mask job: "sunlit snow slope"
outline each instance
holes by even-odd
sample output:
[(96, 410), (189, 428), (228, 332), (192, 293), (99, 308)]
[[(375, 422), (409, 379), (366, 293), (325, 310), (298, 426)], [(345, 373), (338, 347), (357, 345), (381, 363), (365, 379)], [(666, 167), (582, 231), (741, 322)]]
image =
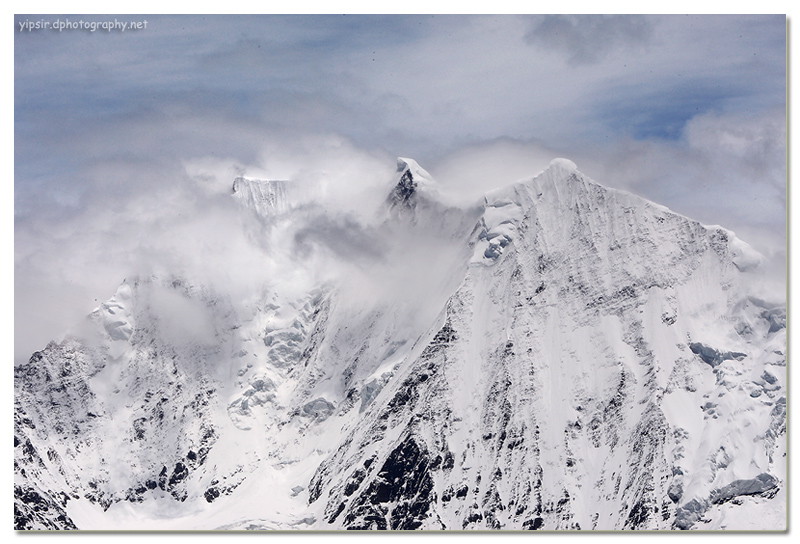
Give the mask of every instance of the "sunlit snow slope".
[(237, 179), (232, 190), (245, 212), (259, 215), (264, 239), (300, 245), (302, 258), (277, 255), (289, 277), (265, 277), (263, 290), (240, 302), (222, 285), (194, 284), (191, 278), (152, 276), (127, 279), (114, 296), (91, 314), (79, 333), (51, 343), (15, 370), (15, 529), (24, 529), (741, 529), (784, 530), (786, 523), (786, 307), (752, 297), (749, 278), (758, 274), (760, 256), (723, 227), (708, 227), (630, 194), (606, 188), (584, 177), (571, 162), (559, 158), (537, 177), (495, 190), (467, 209), (447, 205), (431, 176), (411, 159), (399, 159), (397, 173), (371, 225), (340, 224), (351, 247), (368, 247), (337, 274), (329, 273), (331, 258), (342, 259), (342, 245), (311, 251), (311, 225), (321, 221), (293, 200), (291, 183)]

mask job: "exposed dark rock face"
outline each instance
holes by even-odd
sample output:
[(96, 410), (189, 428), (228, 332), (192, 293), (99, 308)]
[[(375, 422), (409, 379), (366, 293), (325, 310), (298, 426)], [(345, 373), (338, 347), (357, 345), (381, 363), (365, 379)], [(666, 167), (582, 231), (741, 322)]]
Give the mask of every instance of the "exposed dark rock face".
[(65, 495), (55, 498), (39, 492), (31, 488), (26, 488), (15, 486), (14, 491), (15, 502), (14, 507), (14, 530), (31, 530), (35, 529), (62, 530), (73, 530), (78, 529), (71, 519), (67, 516), (65, 508), (68, 499)]
[(717, 366), (727, 360), (740, 360), (747, 356), (743, 353), (726, 351), (719, 351), (709, 346), (699, 343), (690, 343), (689, 346), (692, 352), (698, 355), (705, 363), (709, 364), (712, 368)]
[(683, 530), (690, 529), (702, 516), (708, 507), (708, 502), (696, 499), (693, 499), (677, 510), (675, 520), (673, 524), (676, 528)]
[(724, 503), (740, 496), (760, 495), (764, 495), (776, 490), (779, 482), (776, 478), (766, 473), (761, 473), (754, 479), (736, 480), (718, 490), (713, 491), (709, 500), (713, 504), (717, 504)]
[(768, 320), (770, 326), (767, 333), (774, 333), (786, 328), (786, 308), (774, 308), (776, 309), (766, 310), (762, 313), (762, 317)]
[(691, 529), (704, 515), (711, 505), (723, 504), (742, 496), (760, 496), (769, 498), (773, 496), (777, 490), (779, 483), (776, 478), (766, 473), (762, 473), (752, 479), (736, 480), (725, 486), (712, 492), (708, 500), (693, 499), (678, 509), (675, 516), (674, 527), (683, 530)]
[(348, 509), (349, 513), (344, 521), (344, 526), (349, 529), (379, 529), (410, 530), (420, 528), (423, 522), (429, 515), (430, 508), (436, 501), (433, 482), (430, 472), (430, 460), (427, 452), (421, 449), (413, 437), (409, 436), (399, 446), (395, 448), (377, 472), (369, 487), (355, 497)]
[(417, 184), (412, 175), (410, 170), (406, 170), (401, 177), (398, 183), (395, 187), (391, 197), (395, 203), (408, 205), (410, 201), (416, 192)]
[(23, 427), (31, 431), (35, 429), (30, 419), (26, 417), (25, 412), (17, 405), (15, 412), (15, 423), (14, 446), (15, 453), (14, 466), (15, 477), (14, 494), (14, 530), (72, 530), (77, 528), (66, 512), (66, 506), (70, 497), (64, 492), (59, 493), (37, 487), (27, 475), (34, 473), (40, 473), (46, 470), (46, 466), (36, 449), (25, 435)]

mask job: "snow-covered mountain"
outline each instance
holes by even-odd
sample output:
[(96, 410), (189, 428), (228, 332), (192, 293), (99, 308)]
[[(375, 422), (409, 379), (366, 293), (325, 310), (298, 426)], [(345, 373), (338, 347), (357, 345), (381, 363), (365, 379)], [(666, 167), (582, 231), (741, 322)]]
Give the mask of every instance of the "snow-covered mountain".
[[(282, 264), (294, 272), (282, 281), (265, 277), (263, 289), (242, 302), (221, 285), (207, 285), (179, 276), (132, 277), (73, 334), (47, 346), (15, 370), (15, 528), (20, 529), (722, 529), (783, 530), (786, 526), (786, 307), (754, 298), (748, 277), (758, 274), (760, 256), (726, 229), (705, 226), (631, 194), (604, 187), (584, 177), (571, 162), (559, 158), (538, 176), (491, 192), (470, 208), (448, 205), (431, 176), (411, 159), (398, 159), (398, 172), (371, 224), (336, 217), (320, 224), (294, 196), (291, 182), (235, 180), (232, 193), (246, 212), (261, 218), (262, 237), (289, 240), (303, 251)], [(357, 264), (338, 274), (324, 273), (326, 252), (340, 256), (358, 247)]]

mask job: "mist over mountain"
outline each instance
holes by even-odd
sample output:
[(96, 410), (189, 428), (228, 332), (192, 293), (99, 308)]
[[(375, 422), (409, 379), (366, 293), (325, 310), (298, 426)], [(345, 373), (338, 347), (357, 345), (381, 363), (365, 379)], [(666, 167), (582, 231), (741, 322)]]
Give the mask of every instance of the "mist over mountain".
[(585, 177), (570, 160), (556, 159), (540, 174), (490, 191), (472, 202), (452, 197), (414, 159), (400, 158), (393, 179), (367, 187), (345, 188), (316, 180), (234, 179), (226, 192), (202, 196), (208, 216), (199, 216), (182, 231), (165, 233), (197, 261), (159, 260), (149, 273), (129, 277), (75, 329), (15, 366), (15, 529), (503, 529), (507, 530), (728, 529), (783, 530), (786, 526), (786, 300), (764, 296), (764, 258), (725, 227), (707, 226), (629, 193), (605, 187)]

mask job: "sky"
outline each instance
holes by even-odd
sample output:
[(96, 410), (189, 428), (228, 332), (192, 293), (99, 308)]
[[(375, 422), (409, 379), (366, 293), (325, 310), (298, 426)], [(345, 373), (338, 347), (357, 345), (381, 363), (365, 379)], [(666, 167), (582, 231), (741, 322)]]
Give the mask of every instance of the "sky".
[[(203, 269), (212, 278), (223, 278), (246, 292), (269, 266), (260, 256), (226, 196), (236, 175), (322, 184), (337, 224), (324, 228), (334, 233), (367, 217), (376, 192), (389, 191), (397, 157), (412, 157), (438, 181), (443, 190), (467, 202), (489, 190), (539, 173), (555, 157), (568, 157), (586, 175), (604, 185), (633, 192), (703, 223), (726, 226), (764, 255), (778, 299), (785, 291), (786, 241), (786, 16), (728, 15), (605, 16), (557, 15), (210, 16), (124, 15), (19, 15), (14, 16), (14, 235), (15, 361), (24, 360), (111, 296), (124, 278), (146, 273)], [(141, 29), (53, 28), (56, 24), (116, 21), (141, 24)], [(225, 265), (209, 265), (209, 254)]]

